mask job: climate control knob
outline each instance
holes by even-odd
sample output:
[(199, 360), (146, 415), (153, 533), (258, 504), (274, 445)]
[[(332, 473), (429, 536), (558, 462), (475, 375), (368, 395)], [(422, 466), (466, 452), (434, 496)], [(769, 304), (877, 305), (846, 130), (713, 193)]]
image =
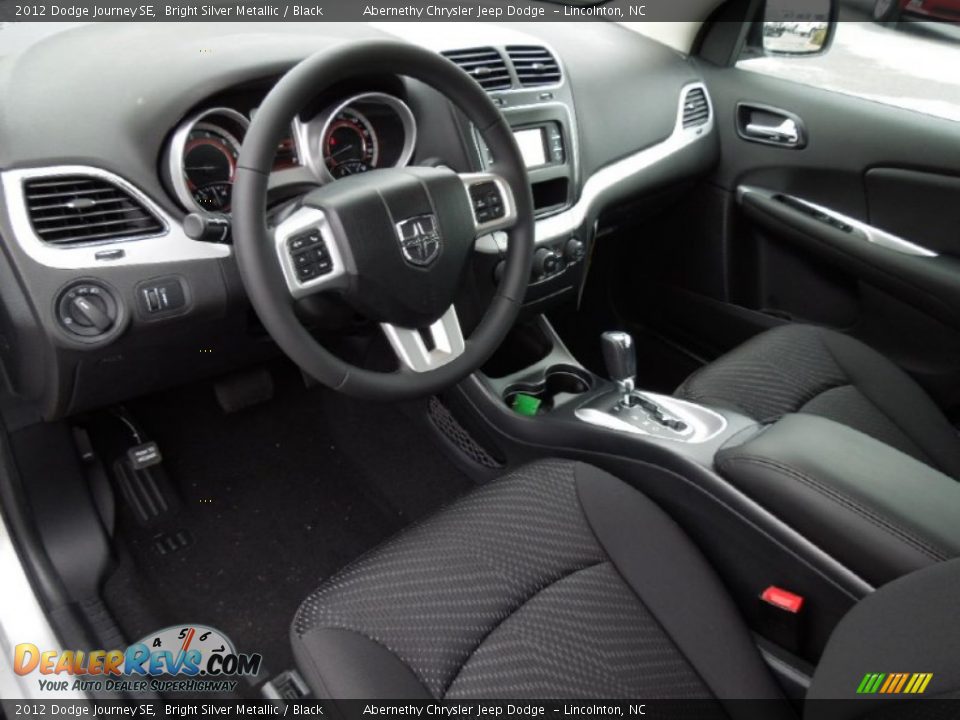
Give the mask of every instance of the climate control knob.
[(535, 277), (542, 277), (555, 274), (560, 268), (561, 256), (553, 250), (545, 248), (541, 248), (536, 251), (533, 261), (533, 270)]

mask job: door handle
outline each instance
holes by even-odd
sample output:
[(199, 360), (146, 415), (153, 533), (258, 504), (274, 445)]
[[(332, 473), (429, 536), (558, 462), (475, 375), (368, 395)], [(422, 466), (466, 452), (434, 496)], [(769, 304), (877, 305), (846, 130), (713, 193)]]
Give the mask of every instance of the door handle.
[(806, 145), (806, 134), (804, 126), (800, 118), (794, 114), (778, 108), (748, 103), (739, 103), (737, 107), (737, 132), (743, 140), (798, 150)]
[(795, 120), (786, 117), (779, 125), (769, 125), (757, 123), (748, 123), (745, 128), (745, 134), (752, 138), (772, 141), (782, 145), (796, 146), (800, 141), (800, 130)]

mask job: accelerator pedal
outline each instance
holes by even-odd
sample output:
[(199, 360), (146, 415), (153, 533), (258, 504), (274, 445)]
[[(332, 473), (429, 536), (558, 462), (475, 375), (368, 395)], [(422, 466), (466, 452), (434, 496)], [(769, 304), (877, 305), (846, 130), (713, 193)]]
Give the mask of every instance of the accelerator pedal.
[(145, 527), (155, 527), (180, 509), (181, 504), (179, 498), (173, 488), (162, 465), (162, 456), (156, 442), (148, 441), (131, 447), (114, 462), (113, 470), (121, 494), (141, 525)]

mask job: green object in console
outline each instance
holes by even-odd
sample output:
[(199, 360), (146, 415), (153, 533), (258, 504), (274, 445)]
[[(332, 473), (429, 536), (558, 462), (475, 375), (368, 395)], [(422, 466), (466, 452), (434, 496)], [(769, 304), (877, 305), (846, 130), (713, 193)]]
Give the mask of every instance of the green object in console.
[(517, 393), (513, 399), (512, 408), (516, 413), (526, 416), (536, 416), (542, 403), (541, 399), (534, 396), (522, 393)]

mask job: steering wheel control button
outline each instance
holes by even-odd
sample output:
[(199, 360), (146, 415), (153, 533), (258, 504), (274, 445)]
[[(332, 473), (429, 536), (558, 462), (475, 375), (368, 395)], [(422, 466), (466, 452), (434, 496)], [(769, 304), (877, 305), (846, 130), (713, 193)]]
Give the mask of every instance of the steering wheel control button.
[(470, 187), (469, 191), (475, 216), (478, 223), (482, 224), (501, 219), (506, 215), (503, 199), (495, 182), (489, 181), (476, 184)]
[(61, 327), (72, 335), (90, 339), (98, 338), (107, 334), (115, 327), (119, 314), (119, 307), (113, 295), (103, 286), (92, 281), (82, 281), (69, 286), (61, 292), (57, 304), (57, 319)]
[(287, 243), (288, 250), (296, 273), (297, 279), (301, 282), (306, 282), (330, 273), (333, 269), (333, 262), (323, 237), (318, 229), (312, 229), (290, 237)]

